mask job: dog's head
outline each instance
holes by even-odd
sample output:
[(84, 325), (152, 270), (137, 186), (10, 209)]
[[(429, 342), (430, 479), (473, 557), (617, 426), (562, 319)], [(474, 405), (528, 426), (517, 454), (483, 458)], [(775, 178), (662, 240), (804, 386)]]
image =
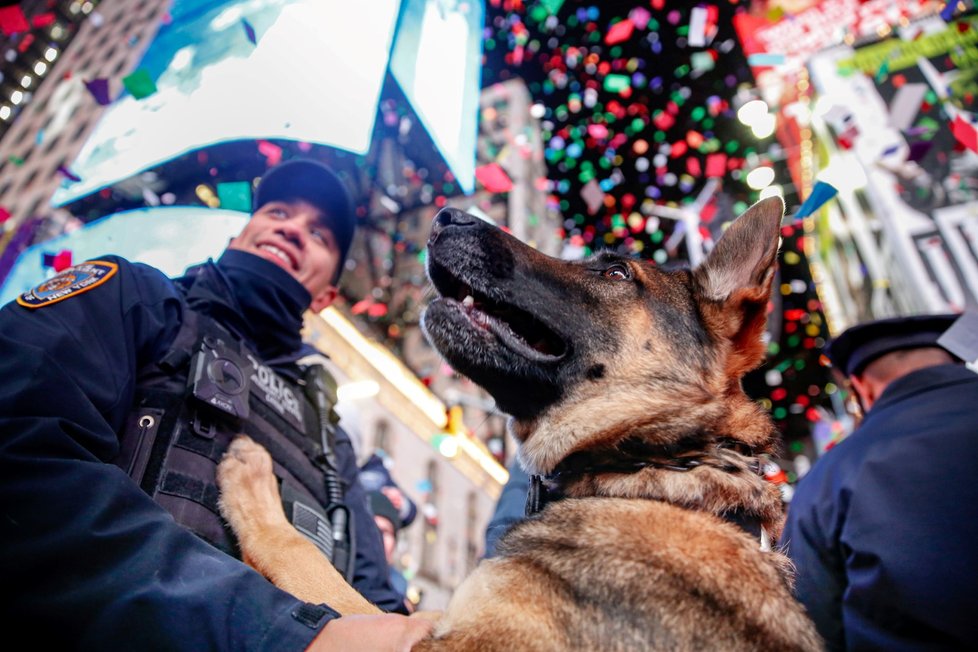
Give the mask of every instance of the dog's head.
[(773, 441), (771, 420), (742, 392), (741, 377), (763, 360), (766, 311), (774, 277), (783, 204), (777, 197), (758, 202), (731, 224), (698, 269), (667, 271), (631, 258), (605, 252), (582, 261), (564, 261), (544, 255), (496, 227), (456, 209), (444, 209), (435, 217), (428, 245), (428, 275), (440, 296), (429, 305), (421, 322), (430, 341), (456, 370), (485, 388), (512, 418), (512, 431), (521, 444), (520, 458), (529, 469), (546, 475), (578, 453), (617, 455), (629, 449), (635, 454), (671, 457), (732, 441), (749, 450), (766, 453)]

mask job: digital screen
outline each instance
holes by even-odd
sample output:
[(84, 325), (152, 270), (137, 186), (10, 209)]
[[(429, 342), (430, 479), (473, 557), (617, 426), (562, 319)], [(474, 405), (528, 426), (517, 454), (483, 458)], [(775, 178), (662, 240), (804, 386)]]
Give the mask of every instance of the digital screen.
[(477, 0), (405, 0), (390, 63), (391, 72), (416, 112), (465, 193), (474, 192), (476, 147), (481, 79), (482, 34), (484, 18), (484, 4)]
[(51, 201), (59, 207), (194, 149), (224, 141), (244, 139), (287, 139), (331, 146), (360, 154), (368, 150), (399, 11), (401, 0), (370, 0), (364, 3), (339, 0), (173, 0), (169, 23), (163, 24), (138, 65), (155, 82), (156, 92), (140, 100), (127, 93), (111, 104), (69, 169), (82, 181), (65, 180)]
[[(149, 264), (172, 276), (181, 276), (187, 267), (220, 256), (231, 238), (239, 233), (249, 218), (248, 213), (204, 207), (181, 206), (138, 209), (114, 214), (95, 221), (84, 227), (27, 248), (20, 255), (0, 289), (0, 306), (54, 275), (54, 270), (44, 265), (44, 255), (70, 250), (73, 264), (109, 254), (119, 255), (131, 261)], [(188, 238), (187, 233), (193, 233), (194, 237)]]

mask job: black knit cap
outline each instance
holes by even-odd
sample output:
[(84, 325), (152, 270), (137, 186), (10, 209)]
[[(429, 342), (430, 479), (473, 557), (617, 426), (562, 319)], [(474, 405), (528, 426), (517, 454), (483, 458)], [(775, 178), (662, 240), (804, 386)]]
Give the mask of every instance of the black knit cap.
[(824, 352), (834, 367), (848, 377), (861, 372), (868, 364), (882, 356), (893, 351), (926, 347), (936, 347), (938, 339), (960, 315), (956, 314), (933, 314), (891, 318), (864, 323), (851, 327), (829, 342)]
[(254, 195), (253, 213), (269, 202), (304, 200), (320, 209), (326, 215), (325, 224), (333, 233), (339, 249), (340, 257), (334, 282), (340, 277), (355, 231), (356, 220), (350, 195), (346, 186), (330, 168), (320, 162), (309, 159), (293, 159), (273, 167), (262, 176)]

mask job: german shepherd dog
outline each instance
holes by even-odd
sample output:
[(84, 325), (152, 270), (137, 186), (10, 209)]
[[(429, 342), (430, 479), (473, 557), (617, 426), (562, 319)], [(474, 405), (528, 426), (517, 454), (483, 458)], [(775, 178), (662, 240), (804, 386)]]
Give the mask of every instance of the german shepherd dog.
[[(457, 590), (430, 637), (415, 645), (415, 650), (818, 650), (823, 645), (800, 605), (792, 599), (790, 561), (767, 544), (779, 536), (783, 510), (778, 490), (760, 475), (760, 456), (775, 450), (775, 428), (766, 413), (742, 391), (741, 378), (763, 360), (766, 311), (775, 274), (783, 202), (775, 197), (757, 203), (731, 224), (698, 269), (668, 271), (609, 251), (575, 263), (548, 257), (490, 224), (455, 209), (442, 209), (434, 220), (428, 245), (428, 275), (439, 296), (427, 307), (422, 324), (429, 340), (455, 369), (486, 389), (509, 416), (523, 466), (538, 477), (530, 503), (543, 508), (509, 530), (499, 542), (496, 557), (482, 561)], [(342, 582), (311, 543), (303, 556), (292, 551), (305, 540), (282, 518), (269, 522), (268, 512), (281, 511), (268, 459), (266, 473), (255, 473), (256, 445), (239, 439), (219, 470), (225, 514), (239, 537), (246, 558), (277, 584), (308, 600), (328, 603), (342, 613), (377, 613)], [(308, 579), (313, 586), (304, 594), (296, 584)]]

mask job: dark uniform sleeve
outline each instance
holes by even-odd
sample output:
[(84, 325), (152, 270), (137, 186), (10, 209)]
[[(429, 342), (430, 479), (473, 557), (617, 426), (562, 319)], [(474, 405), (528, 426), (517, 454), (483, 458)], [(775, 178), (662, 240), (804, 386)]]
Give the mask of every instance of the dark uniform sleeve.
[(845, 490), (834, 487), (825, 462), (830, 460), (822, 460), (800, 483), (789, 505), (781, 543), (787, 546), (787, 554), (796, 566), (795, 595), (804, 606), (829, 650), (845, 650), (843, 626), (842, 601), (846, 585), (845, 561), (839, 535), (845, 510)]
[(529, 476), (515, 458), (508, 467), (509, 477), (501, 492), (492, 517), (485, 533), (485, 558), (492, 558), (495, 554), (495, 547), (500, 537), (512, 526), (525, 518), (526, 503), (529, 490)]
[(355, 452), (348, 434), (341, 427), (337, 433), (336, 452), (337, 462), (345, 490), (344, 500), (351, 511), (354, 527), (356, 555), (353, 585), (364, 597), (384, 611), (404, 614), (408, 613), (402, 598), (392, 586), (381, 536), (367, 504), (366, 494), (359, 480)]
[(0, 310), (0, 593), (3, 597), (0, 619), (5, 636), (39, 649), (302, 650), (336, 612), (303, 603), (276, 588), (244, 564), (214, 549), (178, 525), (111, 461), (118, 452), (118, 438), (133, 400), (135, 371), (142, 362), (158, 359), (176, 333), (180, 306), (171, 284), (157, 270), (106, 256), (120, 270), (100, 285), (32, 310), (11, 302)]

